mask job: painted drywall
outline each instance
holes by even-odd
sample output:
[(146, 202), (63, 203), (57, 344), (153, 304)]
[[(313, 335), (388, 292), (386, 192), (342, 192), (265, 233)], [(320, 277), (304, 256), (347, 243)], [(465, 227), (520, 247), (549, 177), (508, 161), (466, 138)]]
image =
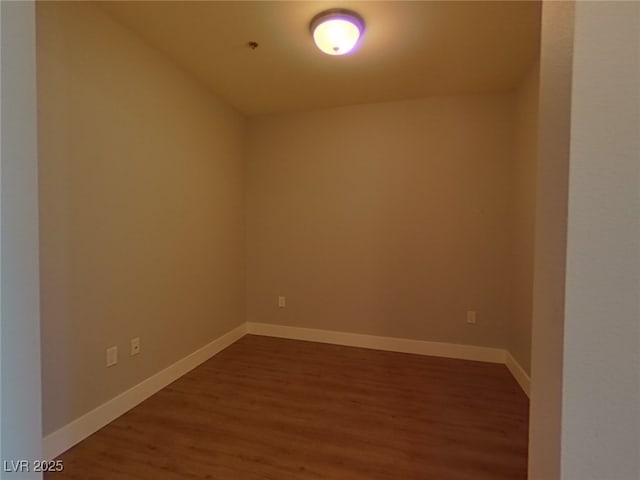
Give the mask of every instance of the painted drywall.
[(588, 480), (623, 480), (640, 478), (640, 281), (640, 4), (633, 2), (576, 2), (574, 43), (567, 255), (562, 414), (562, 451), (561, 478)]
[[(2, 212), (2, 190), (1, 186), (2, 178), (2, 119), (2, 111), (3, 111), (1, 95), (2, 87), (2, 62), (0, 62), (0, 223), (1, 225)], [(0, 233), (0, 372), (2, 371), (2, 318), (2, 294), (1, 290), (2, 274), (2, 239)], [(3, 436), (1, 424), (0, 427), (0, 461), (4, 458), (2, 447), (2, 438)], [(0, 414), (2, 414), (2, 383), (1, 372), (0, 375)], [(0, 49), (2, 46), (1, 40), (2, 36), (2, 9), (0, 5)], [(32, 48), (32, 55), (35, 59), (35, 48)], [(32, 31), (35, 32), (35, 26), (33, 23)], [(31, 13), (31, 18), (33, 18), (33, 9)], [(0, 51), (0, 60), (1, 58), (2, 52)]]
[[(52, 432), (244, 322), (244, 226), (243, 155), (245, 119), (210, 95), (204, 88), (93, 5), (82, 2), (39, 2), (37, 6), (38, 88), (40, 167), (43, 408), (45, 434)], [(105, 368), (106, 347), (119, 346), (119, 364)], [(141, 339), (141, 355), (129, 356), (129, 340), (135, 336)]]
[(513, 206), (514, 238), (513, 251), (514, 255), (513, 288), (513, 312), (510, 326), (508, 347), (510, 352), (526, 372), (530, 375), (532, 305), (535, 221), (537, 136), (539, 73), (539, 64), (537, 60), (527, 72), (515, 94), (514, 183)]
[(549, 2), (543, 4), (541, 38), (537, 168), (536, 183), (536, 203), (532, 338), (529, 476), (530, 480), (552, 480), (560, 477), (560, 454), (562, 374), (567, 209), (572, 57), (573, 27), (573, 2)]
[[(249, 119), (247, 143), (247, 321), (351, 332), (504, 348), (510, 319), (512, 224), (513, 96), (503, 95), (443, 97), (348, 107)], [(466, 324), (466, 310), (477, 310), (477, 324)], [(277, 308), (279, 295), (286, 296), (286, 308)]]
[(38, 289), (38, 222), (37, 165), (34, 2), (0, 2), (1, 72), (0, 166), (1, 268), (0, 312), (2, 337), (0, 364), (2, 390), (0, 436), (2, 443), (0, 454), (4, 475), (21, 480), (41, 478), (41, 473), (30, 471), (12, 472), (19, 460), (36, 460), (41, 458), (41, 432), (40, 333)]

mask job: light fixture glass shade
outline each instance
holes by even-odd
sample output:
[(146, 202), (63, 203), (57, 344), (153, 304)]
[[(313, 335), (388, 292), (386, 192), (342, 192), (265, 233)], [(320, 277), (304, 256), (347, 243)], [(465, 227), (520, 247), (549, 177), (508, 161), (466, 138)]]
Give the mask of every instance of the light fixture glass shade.
[(323, 52), (330, 55), (343, 55), (351, 51), (356, 45), (364, 29), (364, 23), (361, 17), (354, 12), (341, 9), (336, 9), (323, 12), (315, 16), (310, 26), (316, 46)]

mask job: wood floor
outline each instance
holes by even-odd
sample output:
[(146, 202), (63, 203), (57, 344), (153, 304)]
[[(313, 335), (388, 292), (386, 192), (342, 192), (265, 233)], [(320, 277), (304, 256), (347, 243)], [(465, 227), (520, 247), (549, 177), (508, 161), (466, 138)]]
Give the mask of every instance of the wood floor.
[(404, 354), (248, 335), (239, 341), (62, 455), (65, 472), (46, 475), (46, 479), (162, 480), (185, 479), (250, 480), (264, 479), (283, 480), (418, 480), (479, 480), (526, 479), (528, 423), (528, 400), (503, 365)]

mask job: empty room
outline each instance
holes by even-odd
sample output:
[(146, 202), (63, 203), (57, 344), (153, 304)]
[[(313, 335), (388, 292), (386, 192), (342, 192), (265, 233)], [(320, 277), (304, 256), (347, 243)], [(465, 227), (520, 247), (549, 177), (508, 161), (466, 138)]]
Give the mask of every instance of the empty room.
[[(19, 45), (22, 31), (33, 62), (3, 56), (3, 138), (19, 139), (5, 120), (5, 64), (31, 71), (31, 82), (10, 83), (13, 102), (34, 93), (17, 129), (32, 133), (35, 163), (20, 174), (31, 190), (31, 214), (19, 217), (38, 233), (21, 242), (22, 271), (32, 273), (34, 315), (31, 350), (20, 350), (37, 371), (4, 368), (20, 343), (9, 346), (2, 331), (2, 473), (10, 478), (87, 479), (340, 479), (473, 480), (589, 478), (632, 480), (637, 468), (637, 423), (592, 420), (591, 407), (637, 418), (637, 371), (615, 373), (620, 382), (595, 389), (597, 379), (610, 378), (614, 360), (637, 361), (637, 303), (606, 300), (600, 292), (615, 284), (615, 299), (632, 298), (640, 269), (620, 259), (633, 257), (633, 227), (617, 207), (639, 203), (632, 182), (609, 185), (617, 192), (600, 211), (591, 204), (602, 182), (596, 156), (607, 155), (618, 178), (636, 178), (637, 166), (630, 157), (639, 108), (623, 97), (638, 76), (638, 47), (626, 48), (640, 21), (639, 5), (480, 1), (365, 1), (351, 2), (199, 1), (29, 2), (2, 7), (2, 37)], [(25, 413), (20, 432), (40, 429), (38, 447), (29, 453), (26, 440), (4, 440), (22, 417), (6, 422), (8, 408)], [(598, 61), (605, 59), (621, 85), (597, 84)], [(597, 90), (610, 96), (617, 113), (593, 114)], [(32, 395), (5, 394), (7, 387), (34, 376)], [(600, 327), (602, 304), (621, 313)], [(3, 215), (3, 293), (7, 257), (4, 225), (16, 217)], [(610, 264), (584, 263), (600, 255), (606, 249)], [(594, 228), (599, 218), (607, 218), (610, 235)], [(8, 182), (3, 151), (3, 213)], [(595, 344), (593, 358), (585, 362), (580, 354)]]

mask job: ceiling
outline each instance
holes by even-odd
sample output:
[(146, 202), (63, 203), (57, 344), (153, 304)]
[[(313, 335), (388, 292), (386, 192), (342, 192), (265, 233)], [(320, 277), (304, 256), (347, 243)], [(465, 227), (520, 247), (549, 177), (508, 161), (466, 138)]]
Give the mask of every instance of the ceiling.
[[(540, 3), (536, 1), (396, 1), (373, 1), (126, 1), (98, 2), (100, 7), (205, 84), (210, 90), (246, 115), (256, 115), (440, 95), (494, 92), (514, 88), (539, 53)], [(356, 10), (366, 21), (365, 33), (358, 51), (351, 55), (338, 57), (322, 54), (314, 45), (308, 26), (312, 17), (322, 10), (337, 7)], [(252, 40), (260, 45), (254, 50), (247, 44)]]

